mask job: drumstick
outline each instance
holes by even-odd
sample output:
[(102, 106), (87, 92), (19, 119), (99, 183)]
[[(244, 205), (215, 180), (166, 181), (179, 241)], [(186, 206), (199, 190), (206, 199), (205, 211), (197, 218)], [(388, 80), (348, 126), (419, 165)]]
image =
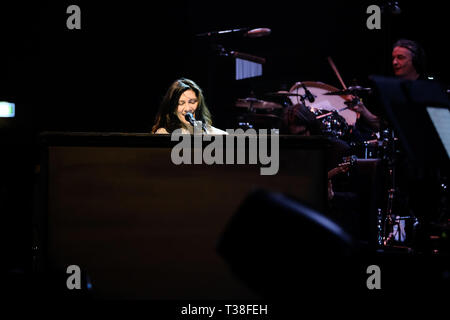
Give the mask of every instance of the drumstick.
[[(333, 61), (331, 57), (328, 57), (328, 61), (330, 64), (330, 65), (334, 71), (340, 82), (344, 90), (348, 89), (344, 82), (340, 75), (338, 70)], [(350, 108), (348, 107), (350, 106), (346, 106), (338, 111), (339, 112), (343, 111)], [(357, 118), (359, 118), (360, 114), (358, 112), (357, 114)]]
[(316, 116), (316, 119), (320, 119), (333, 114), (334, 111), (336, 111), (338, 113), (347, 109), (349, 107), (346, 107), (341, 109), (332, 111), (331, 111), (327, 113), (320, 115)]
[[(330, 112), (317, 116), (316, 115), (316, 119), (320, 119), (322, 118), (330, 115), (333, 114), (333, 111), (330, 111)], [(348, 106), (345, 107), (334, 111), (337, 111), (338, 113), (342, 111), (346, 110), (350, 107)]]
[(328, 61), (330, 64), (335, 73), (339, 80), (344, 90), (348, 89), (347, 88), (337, 69), (337, 68), (334, 63), (331, 57), (328, 57)]
[(318, 116), (316, 116), (316, 119), (321, 119), (322, 118), (330, 115), (334, 113), (332, 111)]

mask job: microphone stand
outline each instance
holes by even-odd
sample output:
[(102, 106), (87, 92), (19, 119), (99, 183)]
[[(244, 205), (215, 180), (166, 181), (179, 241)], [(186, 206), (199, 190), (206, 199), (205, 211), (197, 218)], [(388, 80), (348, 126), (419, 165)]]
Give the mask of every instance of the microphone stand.
[(198, 121), (193, 117), (192, 113), (187, 113), (185, 116), (185, 120), (189, 122), (192, 125), (193, 129), (193, 134), (197, 134), (200, 132), (205, 132), (207, 135), (207, 129), (206, 125), (203, 121), (199, 120)]
[(305, 83), (301, 83), (302, 86), (305, 92), (305, 96), (311, 104), (312, 103), (315, 101), (315, 97), (314, 96), (307, 88), (304, 84)]
[(205, 134), (208, 134), (207, 128), (205, 123), (202, 122), (202, 128)]
[(196, 34), (197, 37), (208, 37), (220, 35), (225, 34), (244, 32), (250, 31), (252, 29), (248, 28), (237, 28), (235, 29), (224, 30), (218, 31), (214, 31)]
[(193, 127), (193, 133), (195, 134), (199, 134), (203, 132), (207, 134), (206, 124), (201, 121), (198, 121), (194, 120), (191, 124)]

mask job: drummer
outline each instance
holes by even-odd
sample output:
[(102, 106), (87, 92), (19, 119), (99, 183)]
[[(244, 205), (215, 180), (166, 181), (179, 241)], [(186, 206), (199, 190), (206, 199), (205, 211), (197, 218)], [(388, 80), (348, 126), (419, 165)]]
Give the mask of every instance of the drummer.
[[(392, 66), (395, 77), (405, 80), (426, 80), (426, 56), (424, 50), (420, 45), (420, 44), (414, 41), (406, 39), (400, 39), (394, 43), (392, 53)], [(350, 108), (352, 109), (360, 114), (360, 118), (366, 122), (371, 128), (377, 131), (380, 129), (380, 118), (369, 111), (363, 103), (360, 101)]]

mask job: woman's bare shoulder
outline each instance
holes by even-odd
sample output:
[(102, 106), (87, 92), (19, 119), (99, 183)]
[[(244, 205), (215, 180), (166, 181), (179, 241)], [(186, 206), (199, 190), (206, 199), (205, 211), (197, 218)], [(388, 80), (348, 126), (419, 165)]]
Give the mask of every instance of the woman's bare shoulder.
[(164, 128), (161, 127), (160, 129), (159, 127), (155, 133), (156, 134), (168, 134), (168, 131)]

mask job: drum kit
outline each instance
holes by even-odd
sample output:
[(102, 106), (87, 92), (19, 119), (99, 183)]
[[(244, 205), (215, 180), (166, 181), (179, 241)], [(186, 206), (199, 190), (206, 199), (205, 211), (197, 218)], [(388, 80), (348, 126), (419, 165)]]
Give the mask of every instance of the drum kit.
[[(352, 99), (347, 97), (354, 91), (348, 90), (341, 91), (330, 85), (320, 82), (307, 81), (295, 83), (289, 91), (279, 91), (266, 93), (267, 100), (261, 100), (254, 98), (237, 99), (234, 107), (243, 108), (248, 112), (240, 116), (239, 121), (240, 124), (245, 123), (246, 127), (271, 129), (275, 125), (281, 125), (283, 109), (298, 104), (303, 104), (320, 123), (322, 133), (327, 136), (330, 136), (342, 139), (348, 135), (355, 124), (358, 117), (357, 113), (349, 108), (349, 103)], [(269, 101), (271, 100), (276, 100), (279, 102)]]
[[(398, 165), (396, 161), (399, 150), (398, 140), (393, 129), (385, 128), (368, 138), (361, 138), (358, 134), (357, 124), (360, 114), (352, 108), (362, 101), (363, 93), (370, 93), (371, 89), (357, 86), (347, 87), (331, 57), (328, 57), (328, 62), (338, 79), (342, 89), (333, 86), (319, 81), (305, 81), (297, 82), (288, 90), (264, 93), (264, 100), (257, 98), (252, 94), (248, 97), (236, 100), (234, 105), (237, 119), (237, 127), (244, 129), (280, 129), (284, 126), (288, 108), (300, 106), (301, 115), (306, 122), (314, 121), (314, 128), (320, 127), (320, 134), (347, 142), (351, 148), (352, 157), (350, 163), (355, 164), (354, 158), (380, 160), (383, 164), (382, 173), (384, 177), (383, 194), (384, 200), (381, 208), (371, 214), (377, 215), (377, 234), (376, 243), (377, 247), (382, 249), (400, 244), (409, 245), (414, 241), (414, 234), (419, 222), (413, 214), (402, 214), (405, 210), (399, 209), (395, 206), (399, 194), (396, 184), (396, 170)], [(197, 35), (206, 37), (244, 31), (248, 37), (266, 36), (271, 30), (263, 27), (253, 30), (235, 29)], [(237, 58), (248, 59), (249, 55), (238, 56), (235, 51), (228, 51), (218, 44), (220, 55), (233, 56)], [(258, 63), (264, 63), (265, 59), (256, 59), (252, 57), (251, 61)], [(308, 130), (298, 130), (298, 134), (305, 134)], [(284, 133), (290, 133), (289, 129), (280, 131)], [(355, 136), (359, 136), (359, 141), (355, 143)]]
[(246, 111), (238, 117), (240, 127), (245, 129), (252, 128), (279, 129), (282, 125), (283, 110), (299, 104), (306, 108), (311, 114), (311, 118), (319, 122), (322, 135), (342, 140), (348, 142), (350, 146), (354, 147), (352, 151), (358, 159), (378, 159), (386, 163), (387, 186), (385, 209), (378, 208), (377, 225), (377, 247), (385, 248), (399, 243), (406, 244), (405, 240), (411, 240), (412, 228), (406, 227), (409, 225), (418, 226), (418, 219), (412, 215), (404, 216), (395, 213), (394, 206), (394, 201), (396, 197), (396, 192), (394, 184), (394, 157), (397, 140), (392, 130), (385, 129), (378, 133), (371, 139), (359, 143), (357, 148), (352, 145), (350, 135), (359, 117), (359, 113), (355, 112), (351, 107), (360, 101), (361, 93), (370, 93), (371, 89), (357, 86), (351, 87), (346, 87), (330, 57), (329, 60), (330, 64), (340, 81), (343, 89), (339, 89), (331, 85), (315, 81), (308, 81), (296, 82), (289, 90), (265, 93), (266, 100), (262, 100), (251, 97), (236, 100), (235, 107)]
[[(266, 100), (261, 100), (254, 97), (249, 97), (242, 99), (237, 99), (234, 106), (242, 111), (238, 117), (238, 127), (246, 129), (250, 128), (259, 129), (279, 129), (283, 124), (283, 114), (285, 109), (299, 104), (309, 114), (304, 117), (320, 126), (320, 134), (346, 141), (351, 145), (350, 136), (360, 115), (351, 108), (361, 100), (360, 93), (371, 92), (371, 88), (364, 88), (359, 86), (347, 87), (341, 77), (331, 57), (327, 60), (344, 88), (341, 90), (331, 85), (315, 81), (308, 81), (296, 82), (289, 91), (285, 90), (263, 94)], [(357, 143), (364, 149), (359, 155), (363, 158), (373, 158), (382, 156), (379, 151), (385, 147), (384, 141), (379, 139), (379, 133), (375, 139)]]

